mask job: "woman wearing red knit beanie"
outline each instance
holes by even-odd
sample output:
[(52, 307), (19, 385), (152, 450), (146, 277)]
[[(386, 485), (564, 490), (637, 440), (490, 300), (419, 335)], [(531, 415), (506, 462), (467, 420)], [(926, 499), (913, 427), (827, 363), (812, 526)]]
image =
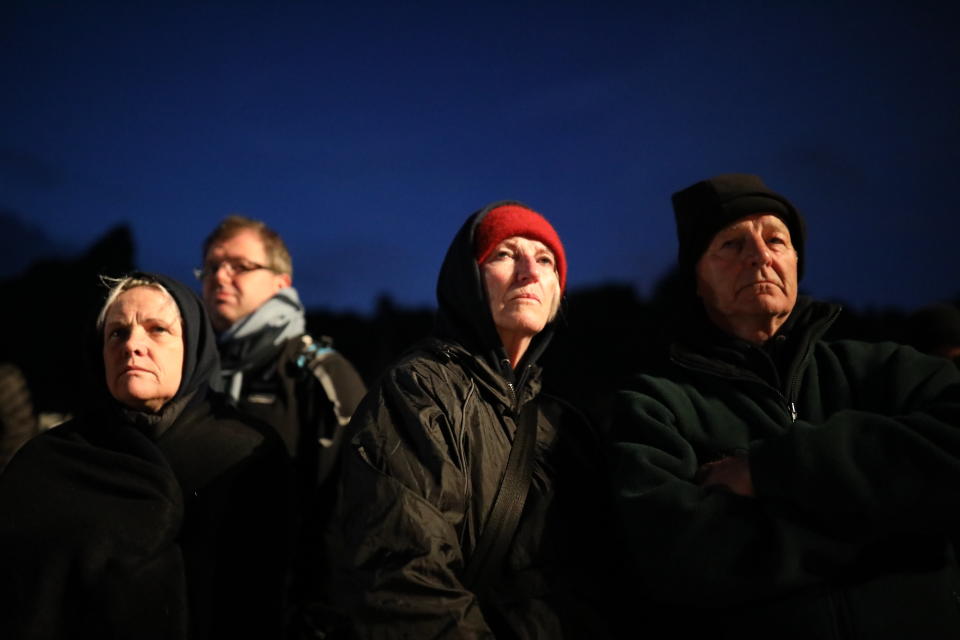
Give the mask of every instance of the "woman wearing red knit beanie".
[(548, 221), (539, 214), (519, 204), (504, 204), (491, 209), (477, 226), (474, 236), (475, 257), (480, 268), (493, 320), (511, 366), (516, 367), (532, 340), (556, 316), (566, 277), (566, 258), (560, 238)]
[(418, 344), (384, 373), (355, 413), (351, 423), (352, 449), (345, 452), (330, 554), (338, 599), (357, 637), (465, 638), (606, 637), (610, 612), (601, 612), (607, 567), (597, 560), (604, 545), (594, 537), (606, 530), (596, 497), (603, 495), (592, 429), (563, 402), (541, 393), (541, 371), (536, 361), (547, 345), (566, 281), (567, 259), (558, 234), (543, 216), (517, 201), (495, 202), (471, 215), (457, 233), (444, 258), (437, 285), (439, 307), (434, 335)]

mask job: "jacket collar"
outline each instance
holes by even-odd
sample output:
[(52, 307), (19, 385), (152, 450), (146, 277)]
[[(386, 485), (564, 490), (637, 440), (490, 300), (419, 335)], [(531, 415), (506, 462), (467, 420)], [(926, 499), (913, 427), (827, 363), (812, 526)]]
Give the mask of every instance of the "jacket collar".
[(457, 342), (448, 339), (432, 338), (427, 341), (426, 348), (443, 361), (453, 362), (463, 367), (474, 380), (508, 409), (518, 408), (540, 393), (542, 382), (542, 367), (533, 363), (528, 363), (522, 371), (519, 366), (514, 379), (506, 379), (499, 370), (493, 368), (486, 359), (471, 352)]
[(773, 364), (783, 377), (791, 377), (803, 364), (813, 345), (833, 324), (841, 311), (841, 307), (835, 304), (814, 300), (806, 296), (800, 296), (791, 314), (776, 335), (760, 347), (721, 331), (702, 314), (686, 327), (685, 334), (670, 346), (670, 360), (681, 366), (705, 371), (725, 377), (757, 376), (757, 361), (764, 358)]

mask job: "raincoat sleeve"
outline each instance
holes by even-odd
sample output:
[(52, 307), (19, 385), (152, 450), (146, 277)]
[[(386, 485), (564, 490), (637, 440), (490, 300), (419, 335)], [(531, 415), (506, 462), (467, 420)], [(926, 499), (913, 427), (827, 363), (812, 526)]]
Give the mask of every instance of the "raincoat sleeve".
[(822, 348), (819, 378), (828, 378), (826, 388), (841, 388), (850, 399), (849, 406), (828, 414), (822, 421), (808, 422), (801, 420), (789, 432), (754, 443), (749, 452), (756, 489), (763, 495), (785, 499), (813, 517), (842, 525), (845, 529), (919, 533), (937, 531), (956, 526), (960, 509), (960, 372), (952, 362), (897, 345), (844, 342)]
[(856, 541), (840, 540), (804, 523), (790, 503), (739, 496), (722, 487), (701, 487), (694, 478), (702, 461), (677, 426), (698, 424), (702, 417), (679, 386), (665, 379), (642, 376), (629, 391), (618, 392), (611, 409), (611, 444), (608, 464), (617, 510), (636, 565), (637, 585), (642, 592), (660, 602), (722, 607), (757, 600), (770, 595), (820, 582), (823, 575), (855, 560), (859, 546)]
[(457, 402), (437, 371), (400, 367), (389, 372), (361, 404), (350, 427), (350, 440), (345, 451), (336, 511), (331, 528), (330, 544), (333, 573), (332, 592), (338, 604), (350, 616), (353, 635), (362, 638), (492, 638), (475, 596), (461, 584), (459, 577), (465, 563), (458, 530), (463, 521), (469, 483), (450, 453), (458, 448), (445, 446), (456, 433)]

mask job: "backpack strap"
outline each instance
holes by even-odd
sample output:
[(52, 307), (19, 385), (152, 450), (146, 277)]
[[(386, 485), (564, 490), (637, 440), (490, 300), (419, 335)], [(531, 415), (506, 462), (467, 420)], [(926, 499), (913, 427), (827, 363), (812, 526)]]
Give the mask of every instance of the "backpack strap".
[[(321, 336), (319, 340), (315, 340), (306, 333), (301, 339), (303, 345), (295, 361), (296, 366), (302, 370), (309, 371), (320, 384), (333, 409), (333, 413), (339, 426), (346, 426), (360, 401), (366, 393), (366, 388), (361, 378), (352, 365), (338, 352), (332, 346), (333, 340), (327, 336)], [(330, 443), (320, 443), (324, 446), (330, 446)]]
[(329, 336), (320, 336), (317, 340), (308, 334), (303, 334), (292, 362), (299, 373), (296, 394), (300, 426), (300, 438), (297, 455), (301, 462), (303, 477), (308, 486), (321, 485), (330, 477), (338, 460), (346, 426), (358, 404), (366, 392), (365, 385), (354, 367), (338, 352), (332, 347), (333, 341)]
[(506, 467), (495, 499), (477, 545), (467, 564), (462, 583), (477, 594), (483, 594), (491, 589), (500, 573), (508, 549), (513, 539), (531, 483), (539, 413), (537, 401), (531, 400), (522, 409)]

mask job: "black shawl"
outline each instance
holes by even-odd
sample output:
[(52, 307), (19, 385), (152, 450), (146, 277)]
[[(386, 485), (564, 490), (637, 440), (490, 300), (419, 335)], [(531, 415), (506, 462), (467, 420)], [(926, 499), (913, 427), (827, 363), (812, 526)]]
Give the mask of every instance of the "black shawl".
[[(188, 287), (163, 275), (137, 274), (159, 282), (173, 295), (183, 318), (185, 350), (181, 385), (174, 397), (156, 414), (122, 407), (106, 391), (100, 337), (91, 341), (90, 374), (102, 389), (96, 408), (31, 440), (20, 450), (0, 478), (0, 638), (193, 638), (210, 636), (218, 626), (211, 594), (221, 568), (213, 558), (220, 548), (240, 546), (226, 523), (244, 521), (244, 530), (265, 516), (259, 505), (281, 505), (286, 457), (280, 442), (266, 429), (239, 417), (209, 389), (219, 380), (219, 365), (214, 334), (199, 299)], [(267, 572), (251, 572), (263, 581), (282, 574), (278, 564)], [(282, 514), (271, 523), (283, 532)], [(262, 610), (279, 608), (265, 602)], [(237, 496), (241, 486), (248, 495)]]

